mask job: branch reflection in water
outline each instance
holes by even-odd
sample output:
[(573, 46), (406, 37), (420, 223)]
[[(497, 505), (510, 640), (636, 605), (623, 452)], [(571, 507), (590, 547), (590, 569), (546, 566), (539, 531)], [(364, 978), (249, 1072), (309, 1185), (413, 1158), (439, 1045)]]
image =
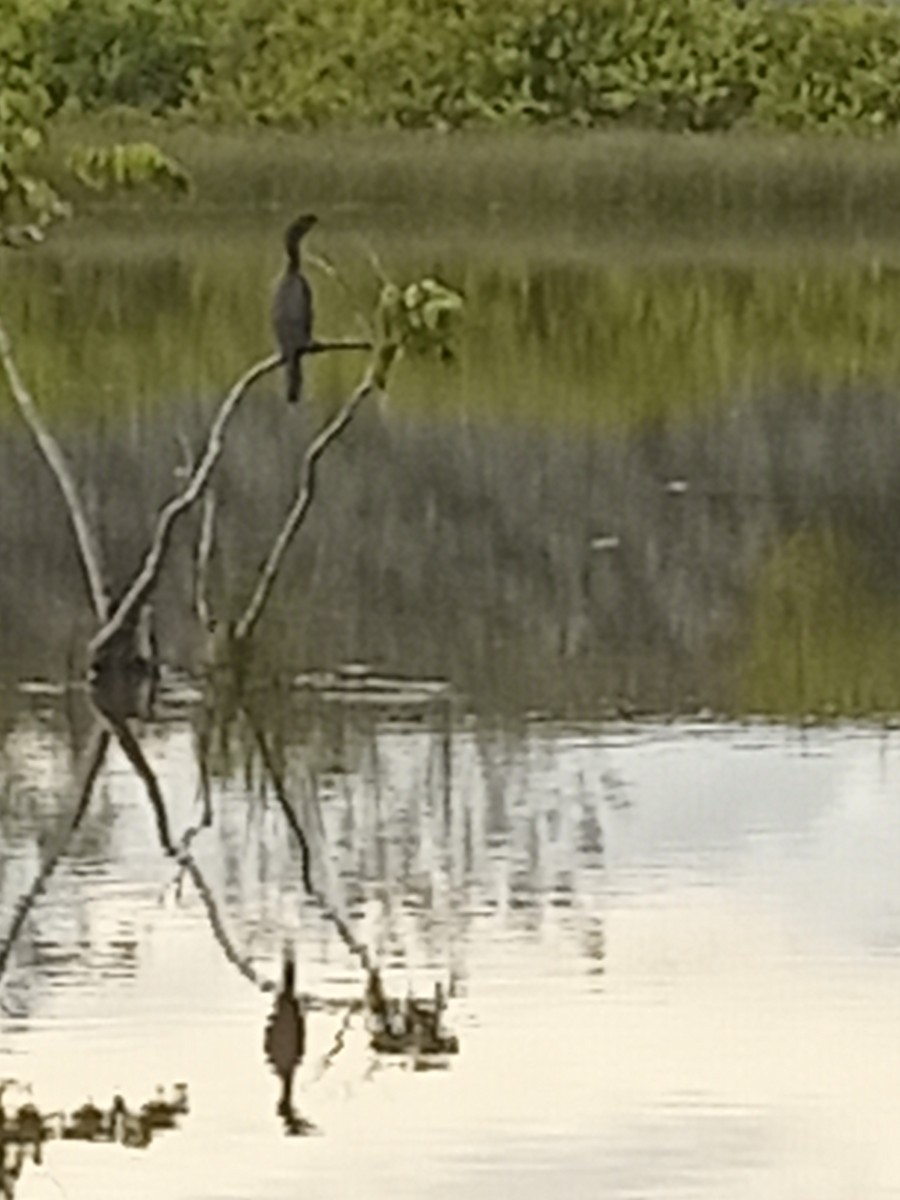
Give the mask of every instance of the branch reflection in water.
[[(443, 985), (436, 986), (434, 1003), (408, 996), (405, 1005), (385, 994), (375, 955), (353, 929), (353, 919), (345, 910), (329, 859), (324, 822), (312, 772), (296, 805), (289, 792), (284, 749), (265, 727), (266, 706), (244, 700), (224, 705), (230, 719), (243, 721), (251, 735), (248, 745), (263, 766), (261, 785), (272, 790), (298, 853), (303, 889), (364, 971), (358, 999), (337, 1001), (295, 996), (294, 950), (288, 943), (283, 952), (281, 989), (255, 967), (252, 956), (240, 947), (191, 848), (198, 836), (214, 824), (208, 786), (201, 788), (201, 820), (188, 825), (180, 837), (174, 829), (160, 779), (145, 753), (131, 723), (152, 716), (146, 672), (134, 671), (95, 679), (91, 692), (95, 721), (85, 749), (75, 809), (31, 885), (16, 906), (13, 921), (0, 947), (0, 978), (39, 895), (66, 854), (87, 813), (111, 745), (114, 740), (139, 779), (153, 816), (156, 835), (163, 853), (177, 864), (176, 890), (186, 875), (205, 909), (208, 924), (227, 961), (261, 993), (276, 993), (263, 1040), (265, 1055), (281, 1083), (277, 1111), (288, 1134), (309, 1134), (316, 1127), (294, 1108), (293, 1082), (306, 1050), (306, 1013), (318, 1010), (340, 1011), (341, 1018), (332, 1043), (315, 1070), (313, 1082), (320, 1080), (342, 1054), (355, 1019), (366, 1029), (375, 1064), (378, 1053), (411, 1055), (410, 1062), (421, 1069), (423, 1057), (457, 1052), (457, 1040), (439, 1030), (445, 1006)], [(88, 1102), (68, 1118), (39, 1114), (36, 1153), (45, 1135), (95, 1141), (118, 1141), (134, 1147), (148, 1145), (155, 1129), (172, 1127), (180, 1099), (169, 1102), (160, 1097), (133, 1112), (119, 1095), (106, 1111)], [(20, 1106), (20, 1114), (5, 1125), (7, 1140), (16, 1133), (16, 1145), (24, 1146), (28, 1109)], [(222, 714), (221, 696), (208, 695), (204, 715)], [(214, 739), (207, 729), (196, 742), (207, 750)], [(199, 762), (200, 778), (210, 779), (210, 762)], [(21, 1168), (22, 1154), (11, 1160), (12, 1179)], [(160, 1125), (157, 1119), (164, 1108), (171, 1119)]]

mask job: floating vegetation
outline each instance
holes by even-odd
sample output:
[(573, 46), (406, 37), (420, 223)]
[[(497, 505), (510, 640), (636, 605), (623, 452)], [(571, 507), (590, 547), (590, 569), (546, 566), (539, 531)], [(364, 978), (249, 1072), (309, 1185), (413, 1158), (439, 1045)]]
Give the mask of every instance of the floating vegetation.
[(366, 996), (372, 1047), (377, 1053), (394, 1055), (409, 1054), (420, 1056), (454, 1055), (459, 1052), (458, 1036), (443, 1030), (443, 1015), (446, 1008), (446, 998), (440, 981), (435, 984), (433, 999), (427, 1000), (408, 995), (403, 1002), (385, 995), (379, 971), (375, 970), (370, 973)]
[(452, 698), (453, 692), (449, 682), (438, 680), (392, 677), (369, 674), (367, 668), (353, 664), (338, 672), (324, 671), (303, 673), (293, 679), (293, 688), (299, 692), (310, 694), (326, 702), (370, 705), (387, 709), (426, 706)]
[[(15, 1185), (29, 1156), (35, 1164), (42, 1164), (44, 1142), (54, 1139), (122, 1145), (131, 1148), (142, 1149), (148, 1147), (156, 1133), (177, 1128), (179, 1119), (189, 1112), (188, 1089), (185, 1083), (175, 1084), (169, 1099), (160, 1087), (155, 1097), (134, 1110), (129, 1108), (121, 1095), (117, 1094), (107, 1109), (100, 1108), (90, 1098), (73, 1112), (42, 1112), (30, 1098), (7, 1113), (2, 1096), (8, 1089), (21, 1086), (14, 1080), (4, 1080), (0, 1086), (0, 1190), (6, 1198), (14, 1195)], [(24, 1088), (26, 1096), (31, 1089)]]

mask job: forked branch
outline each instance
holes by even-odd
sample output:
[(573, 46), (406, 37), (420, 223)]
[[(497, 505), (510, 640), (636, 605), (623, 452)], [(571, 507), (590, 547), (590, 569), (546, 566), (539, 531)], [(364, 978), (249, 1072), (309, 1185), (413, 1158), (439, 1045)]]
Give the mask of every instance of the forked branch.
[(234, 637), (237, 642), (243, 642), (249, 638), (261, 616), (279, 572), (285, 555), (293, 539), (303, 522), (315, 495), (316, 465), (322, 454), (344, 431), (351, 422), (363, 401), (381, 386), (386, 370), (380, 361), (369, 368), (360, 384), (344, 404), (311, 442), (302, 460), (298, 488), (293, 503), (261, 569), (256, 586), (243, 614), (235, 624)]
[(204, 450), (182, 491), (167, 502), (159, 513), (151, 544), (136, 575), (110, 617), (89, 643), (89, 653), (95, 658), (123, 628), (148, 597), (156, 582), (176, 520), (195, 503), (202, 494), (223, 451), (225, 431), (231, 418), (252, 384), (281, 365), (282, 359), (278, 354), (255, 363), (234, 385), (222, 403), (211, 425)]

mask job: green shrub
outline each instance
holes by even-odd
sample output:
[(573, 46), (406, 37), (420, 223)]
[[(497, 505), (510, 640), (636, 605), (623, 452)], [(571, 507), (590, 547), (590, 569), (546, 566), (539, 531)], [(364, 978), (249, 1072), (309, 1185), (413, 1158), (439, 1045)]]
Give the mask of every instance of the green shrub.
[(455, 127), (481, 122), (558, 123), (591, 126), (620, 122), (656, 128), (703, 131), (745, 125), (875, 131), (900, 125), (900, 10), (867, 2), (785, 6), (773, 0), (752, 0), (742, 5), (722, 0), (519, 0), (501, 7), (484, 0), (461, 0), (449, 5), (431, 0), (335, 0), (326, 7), (303, 0), (290, 7), (235, 11), (225, 37), (213, 39), (212, 68), (203, 75), (193, 101), (202, 112), (286, 123), (320, 125), (328, 123)]
[(754, 115), (759, 123), (790, 129), (825, 128), (837, 131), (862, 131), (895, 128), (900, 120), (900, 12), (895, 8), (869, 4), (825, 3), (814, 7), (778, 8), (768, 14), (757, 67)]
[(203, 68), (208, 52), (203, 33), (202, 5), (179, 4), (176, 0), (68, 0), (53, 10), (43, 25), (40, 69), (53, 106), (57, 108), (68, 102), (87, 111), (111, 105), (133, 106), (161, 112), (176, 108), (186, 100), (194, 86), (194, 72)]
[(162, 113), (181, 111), (215, 120), (245, 120), (308, 126), (337, 125), (455, 128), (479, 123), (561, 123), (585, 127), (618, 123), (694, 132), (746, 126), (874, 132), (900, 127), (900, 6), (845, 0), (793, 5), (774, 0), (516, 0), (500, 6), (488, 0), (298, 0), (291, 5), (265, 0), (0, 0), (0, 25), (25, 30), (26, 60), (54, 106), (91, 110), (123, 105)]
[(41, 25), (51, 7), (37, 4), (25, 6), (17, 0), (0, 0), (0, 243), (39, 238), (45, 225), (61, 212), (60, 202), (54, 191), (34, 171), (34, 164), (43, 143), (45, 121), (50, 103), (49, 96), (35, 67)]

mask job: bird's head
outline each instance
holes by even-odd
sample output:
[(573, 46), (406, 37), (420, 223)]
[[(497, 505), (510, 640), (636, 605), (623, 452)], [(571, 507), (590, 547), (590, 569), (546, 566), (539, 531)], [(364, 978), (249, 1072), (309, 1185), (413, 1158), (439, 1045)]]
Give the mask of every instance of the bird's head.
[(315, 214), (308, 213), (300, 216), (289, 225), (285, 234), (285, 242), (289, 251), (296, 248), (301, 240), (318, 221)]

